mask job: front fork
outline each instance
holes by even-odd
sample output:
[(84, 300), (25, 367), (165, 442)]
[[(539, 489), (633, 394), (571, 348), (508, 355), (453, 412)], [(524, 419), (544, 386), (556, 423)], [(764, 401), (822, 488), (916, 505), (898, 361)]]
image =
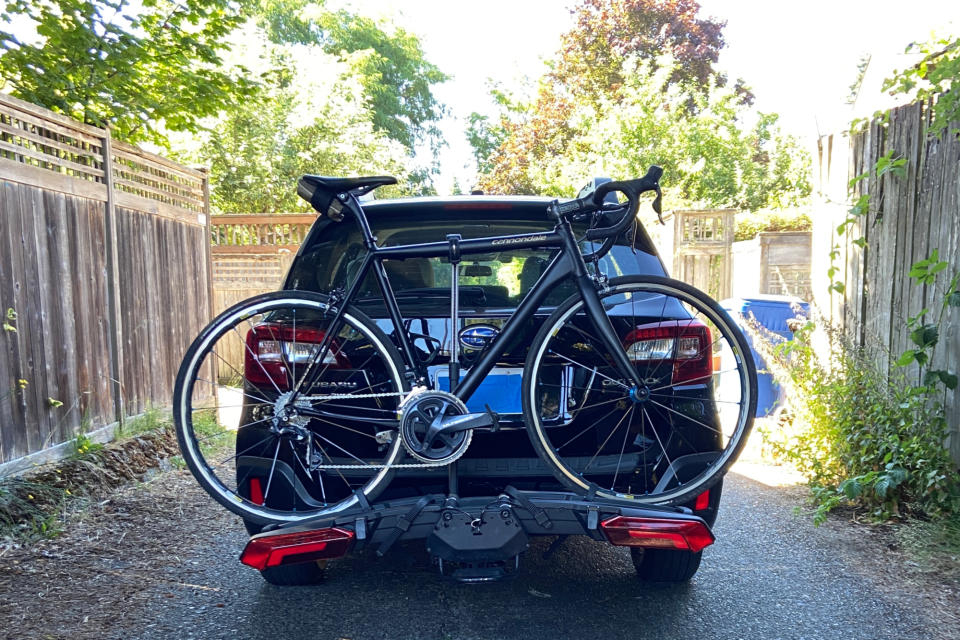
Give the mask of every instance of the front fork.
[(588, 315), (605, 347), (612, 356), (614, 365), (620, 374), (627, 380), (632, 383), (635, 389), (642, 389), (645, 384), (639, 373), (629, 360), (625, 349), (616, 333), (600, 299), (595, 282), (589, 275), (584, 274), (577, 277), (576, 281)]

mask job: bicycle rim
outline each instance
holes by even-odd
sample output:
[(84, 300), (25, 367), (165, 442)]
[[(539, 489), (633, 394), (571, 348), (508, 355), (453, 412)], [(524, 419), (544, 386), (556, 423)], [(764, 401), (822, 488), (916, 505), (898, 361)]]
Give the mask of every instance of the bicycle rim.
[(755, 368), (744, 337), (726, 313), (709, 297), (686, 284), (664, 278), (618, 278), (600, 296), (605, 311), (644, 384), (637, 388), (619, 372), (579, 298), (568, 299), (544, 324), (530, 349), (524, 374), (524, 413), (532, 443), (563, 484), (579, 493), (643, 504), (675, 504), (688, 502), (717, 482), (742, 449), (753, 422), (757, 392)]
[[(398, 354), (383, 333), (361, 313), (347, 309), (337, 326), (331, 326), (335, 315), (322, 295), (279, 293), (255, 297), (225, 311), (198, 336), (182, 363), (175, 390), (174, 402), (178, 439), (185, 462), (205, 490), (226, 508), (257, 524), (293, 522), (343, 510), (359, 502), (358, 493), (372, 500), (389, 482), (401, 452), (395, 413), (405, 391)], [(317, 374), (308, 389), (305, 379), (311, 361)]]

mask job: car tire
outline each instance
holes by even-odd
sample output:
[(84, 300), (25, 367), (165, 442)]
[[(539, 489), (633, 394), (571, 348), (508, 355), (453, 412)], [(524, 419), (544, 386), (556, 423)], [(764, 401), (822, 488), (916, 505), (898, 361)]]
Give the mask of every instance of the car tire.
[(260, 571), (262, 577), (269, 584), (277, 586), (305, 586), (314, 585), (322, 582), (325, 574), (325, 561), (310, 562), (269, 568)]
[(676, 583), (688, 582), (696, 573), (701, 563), (702, 551), (696, 553), (684, 550), (631, 548), (631, 556), (638, 576), (641, 580), (649, 582)]

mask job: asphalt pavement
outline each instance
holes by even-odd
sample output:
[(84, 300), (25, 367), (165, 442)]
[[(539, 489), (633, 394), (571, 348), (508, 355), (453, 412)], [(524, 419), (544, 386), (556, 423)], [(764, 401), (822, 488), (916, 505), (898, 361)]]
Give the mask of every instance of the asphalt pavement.
[(862, 568), (855, 535), (838, 538), (836, 531), (813, 527), (808, 517), (793, 513), (803, 494), (796, 488), (769, 487), (734, 471), (727, 478), (720, 515), (715, 528), (717, 543), (706, 550), (700, 570), (689, 584), (678, 586), (649, 585), (637, 580), (627, 550), (583, 539), (569, 539), (548, 559), (541, 557), (551, 539), (538, 540), (522, 558), (520, 572), (510, 580), (491, 584), (461, 585), (441, 578), (424, 552), (422, 543), (396, 547), (387, 558), (353, 557), (330, 564), (324, 585), (283, 589), (264, 583), (257, 572), (242, 565), (236, 559), (246, 539), (239, 522), (184, 556), (179, 589), (156, 586), (145, 611), (128, 622), (124, 638), (228, 639), (491, 639), (557, 640), (569, 638), (686, 639), (915, 639), (950, 636), (919, 612), (919, 603), (880, 583)]

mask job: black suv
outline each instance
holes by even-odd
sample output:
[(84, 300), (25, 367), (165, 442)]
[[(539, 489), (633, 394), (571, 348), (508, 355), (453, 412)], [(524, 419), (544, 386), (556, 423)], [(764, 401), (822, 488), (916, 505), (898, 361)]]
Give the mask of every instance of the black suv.
[[(362, 505), (373, 518), (344, 516), (293, 528), (293, 535), (319, 529), (333, 533), (319, 541), (329, 555), (302, 555), (302, 559), (339, 556), (359, 540), (383, 554), (396, 539), (427, 538), (432, 555), (460, 560), (459, 579), (484, 580), (502, 575), (502, 560), (517, 556), (522, 548), (512, 548), (508, 535), (500, 542), (499, 557), (488, 550), (440, 549), (444, 540), (435, 538), (439, 508), (427, 499), (456, 487), (463, 508), (471, 504), (483, 509), (504, 499), (521, 508), (524, 521), (514, 524), (531, 535), (585, 534), (603, 541), (630, 545), (639, 577), (656, 581), (683, 581), (691, 578), (699, 567), (703, 544), (675, 549), (661, 541), (644, 547), (616, 539), (612, 524), (605, 534), (598, 531), (596, 510), (560, 484), (534, 449), (523, 425), (520, 382), (527, 350), (547, 316), (573, 292), (573, 286), (554, 289), (522, 337), (512, 345), (466, 404), (470, 412), (490, 412), (499, 418), (496, 432), (477, 431), (465, 455), (447, 469), (402, 468), (373, 505)], [(460, 267), (459, 326), (451, 326), (451, 265), (442, 258), (412, 258), (384, 263), (408, 333), (413, 336), (418, 358), (427, 365), (432, 389), (450, 390), (448, 361), (454, 348), (466, 369), (547, 268), (551, 251), (512, 250), (507, 245), (493, 253), (465, 257)], [(447, 234), (456, 233), (465, 239), (548, 231), (554, 224), (545, 214), (551, 199), (530, 197), (457, 196), (364, 202), (363, 208), (380, 247), (445, 240)], [(361, 266), (365, 250), (361, 233), (355, 224), (341, 224), (321, 215), (300, 248), (285, 281), (284, 289), (326, 293), (347, 287)], [(596, 267), (610, 277), (636, 275), (666, 276), (666, 270), (645, 230), (639, 224), (635, 233), (623, 235)], [(280, 584), (301, 584), (317, 580), (322, 569), (315, 563), (267, 562), (270, 549), (256, 546), (285, 528), (253, 537), (243, 561), (260, 569), (268, 581)], [(649, 518), (694, 517), (711, 527), (716, 517), (723, 484), (718, 482), (685, 505), (635, 514)], [(376, 281), (369, 275), (353, 304), (390, 336), (395, 332)], [(602, 413), (581, 415), (579, 425), (603, 419)], [(551, 507), (551, 501), (568, 503), (569, 513)], [(238, 439), (237, 451), (249, 449), (250, 443)], [(261, 528), (248, 522), (248, 531), (257, 535)], [(241, 468), (238, 477), (250, 473)]]

